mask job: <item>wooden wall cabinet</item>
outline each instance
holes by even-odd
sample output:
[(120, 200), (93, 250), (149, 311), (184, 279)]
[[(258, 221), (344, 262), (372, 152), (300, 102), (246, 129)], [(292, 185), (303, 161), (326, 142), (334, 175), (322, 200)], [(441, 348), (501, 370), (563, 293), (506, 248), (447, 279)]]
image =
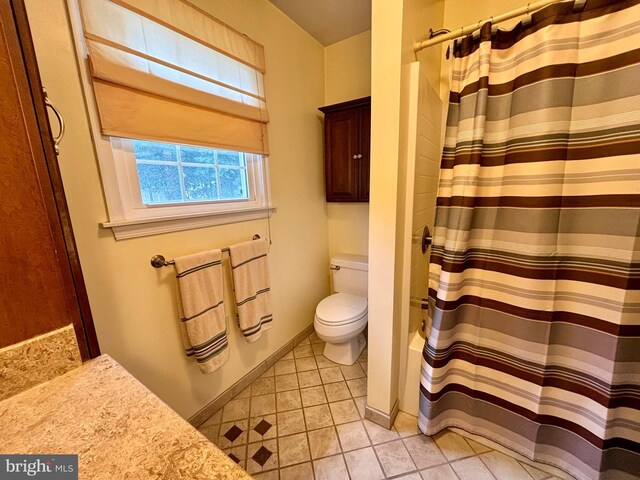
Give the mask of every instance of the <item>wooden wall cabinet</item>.
[(325, 114), (324, 129), (326, 202), (369, 202), (370, 142), (370, 96), (359, 99), (319, 108)]

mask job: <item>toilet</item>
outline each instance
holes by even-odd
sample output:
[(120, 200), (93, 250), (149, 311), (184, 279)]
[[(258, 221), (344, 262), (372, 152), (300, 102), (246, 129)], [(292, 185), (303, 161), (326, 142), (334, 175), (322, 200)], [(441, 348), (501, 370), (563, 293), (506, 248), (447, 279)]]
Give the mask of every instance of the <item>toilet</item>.
[(324, 352), (324, 356), (333, 362), (345, 365), (352, 365), (358, 358), (366, 346), (366, 340), (363, 333), (368, 321), (367, 295), (368, 291), (368, 257), (363, 255), (345, 254), (338, 254), (332, 258), (330, 266), (334, 293), (321, 301), (316, 308), (314, 327), (318, 337), (326, 342)]

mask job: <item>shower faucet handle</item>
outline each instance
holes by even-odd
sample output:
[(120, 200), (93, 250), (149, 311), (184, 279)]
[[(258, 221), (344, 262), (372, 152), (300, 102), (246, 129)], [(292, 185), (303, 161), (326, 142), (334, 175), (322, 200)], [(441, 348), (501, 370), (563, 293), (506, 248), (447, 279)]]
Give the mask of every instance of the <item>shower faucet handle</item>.
[(413, 243), (421, 243), (422, 254), (425, 254), (428, 248), (432, 243), (432, 239), (429, 227), (425, 225), (422, 232), (422, 235), (413, 235), (412, 239)]

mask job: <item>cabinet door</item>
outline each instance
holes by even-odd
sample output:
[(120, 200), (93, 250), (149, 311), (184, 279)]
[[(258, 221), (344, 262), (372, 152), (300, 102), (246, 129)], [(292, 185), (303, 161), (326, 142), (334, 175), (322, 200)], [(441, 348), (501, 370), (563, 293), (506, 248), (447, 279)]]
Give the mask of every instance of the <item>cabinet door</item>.
[(358, 201), (358, 189), (359, 177), (357, 172), (358, 160), (357, 156), (360, 143), (358, 138), (359, 122), (358, 110), (346, 110), (325, 115), (325, 152), (326, 198), (328, 202)]
[(83, 318), (79, 301), (78, 287), (82, 277), (75, 278), (65, 233), (73, 240), (48, 124), (41, 124), (39, 120), (46, 118), (42, 89), (38, 76), (23, 4), (17, 0), (15, 11), (9, 2), (0, 3), (0, 84), (3, 92), (0, 96), (0, 133), (0, 143), (3, 154), (0, 166), (0, 263), (4, 272), (0, 277), (0, 348), (43, 334), (73, 323), (83, 360), (99, 354), (89, 310)]
[(360, 127), (359, 131), (360, 145), (358, 162), (359, 160), (359, 191), (358, 200), (364, 202), (369, 202), (370, 170), (370, 134), (371, 112), (370, 105), (361, 107), (360, 112)]

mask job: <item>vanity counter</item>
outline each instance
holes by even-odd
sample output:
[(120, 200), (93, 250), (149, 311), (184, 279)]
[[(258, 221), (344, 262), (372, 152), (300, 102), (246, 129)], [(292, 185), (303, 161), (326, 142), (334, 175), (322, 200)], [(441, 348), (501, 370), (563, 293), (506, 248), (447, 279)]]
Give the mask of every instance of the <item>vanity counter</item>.
[(88, 480), (141, 479), (252, 479), (246, 472), (130, 374), (108, 355), (102, 355), (67, 373), (0, 402), (0, 454), (79, 454), (79, 478)]

